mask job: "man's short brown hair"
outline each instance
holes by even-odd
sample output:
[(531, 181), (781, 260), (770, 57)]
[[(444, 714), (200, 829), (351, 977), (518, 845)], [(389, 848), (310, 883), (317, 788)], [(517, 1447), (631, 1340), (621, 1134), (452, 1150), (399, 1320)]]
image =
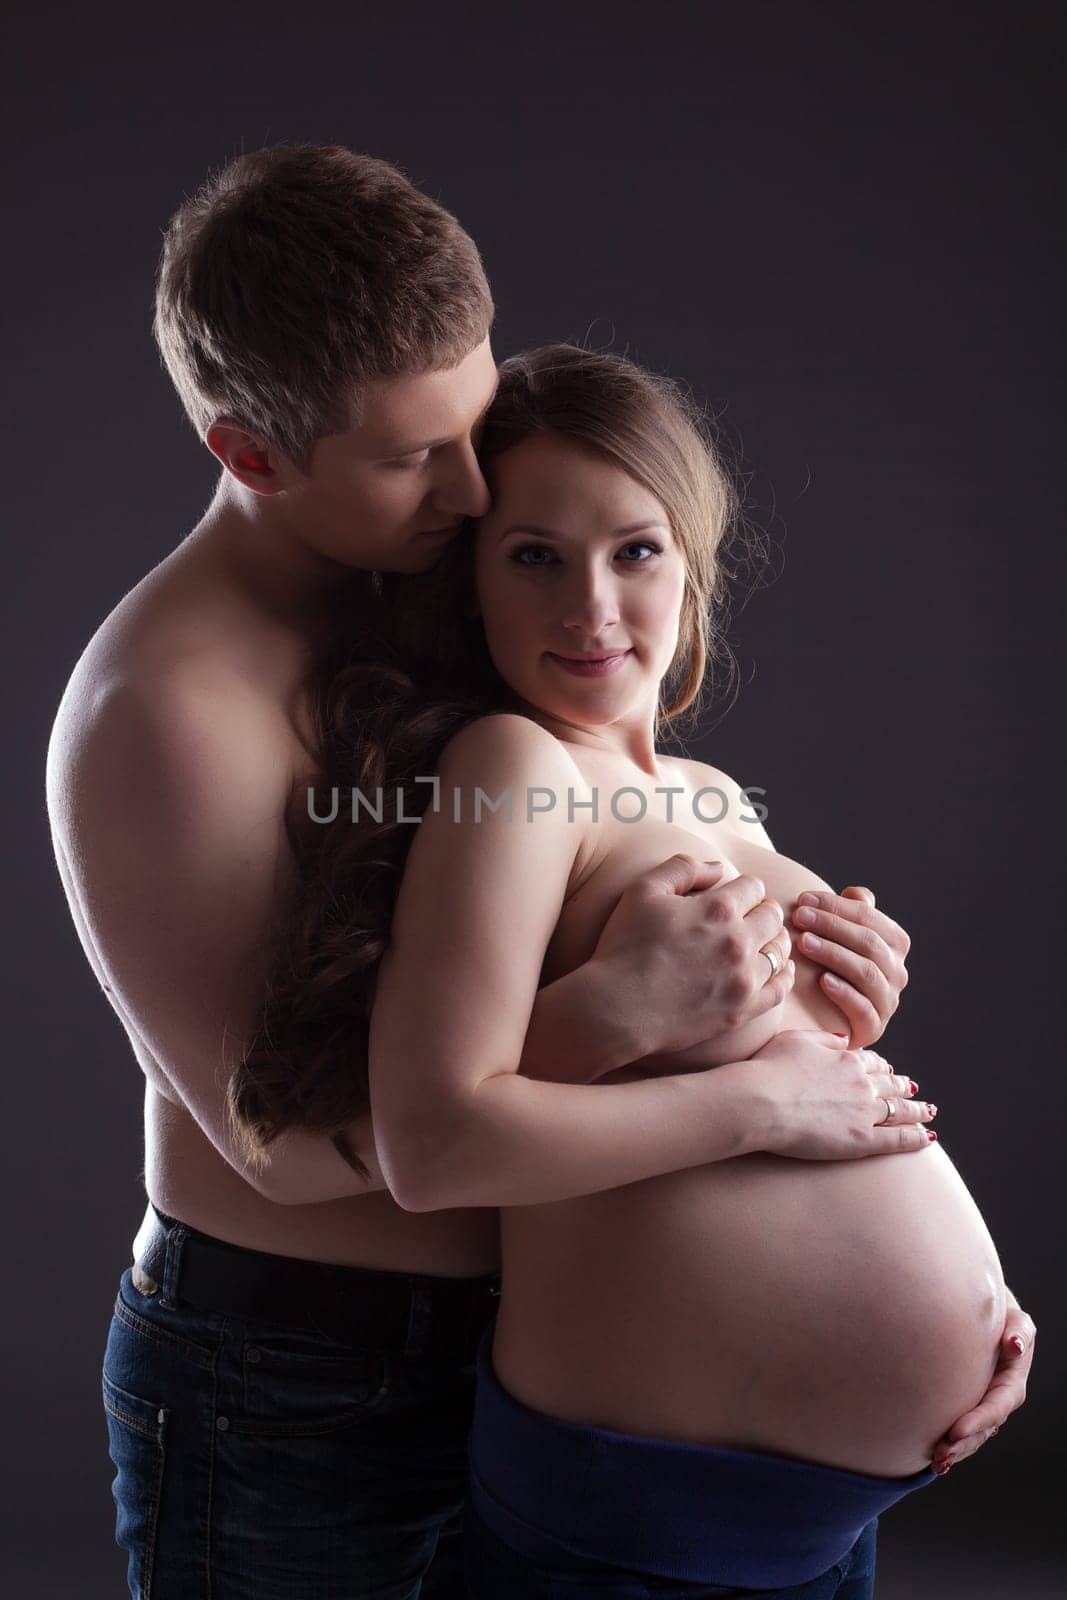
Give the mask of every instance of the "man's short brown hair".
[(167, 227), (157, 281), (153, 330), (165, 365), (201, 438), (217, 418), (231, 417), (306, 468), (315, 440), (356, 425), (365, 384), (374, 379), (456, 366), (488, 334), (494, 306), (476, 245), (454, 217), (387, 162), (337, 146), (274, 146), (239, 157), (211, 177), (175, 214)]

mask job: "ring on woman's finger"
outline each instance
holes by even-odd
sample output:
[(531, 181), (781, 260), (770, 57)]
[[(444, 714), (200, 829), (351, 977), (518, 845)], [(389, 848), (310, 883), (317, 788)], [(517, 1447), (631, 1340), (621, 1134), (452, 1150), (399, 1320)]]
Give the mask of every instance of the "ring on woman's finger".
[(886, 1108), (886, 1116), (875, 1126), (881, 1126), (887, 1124), (892, 1120), (896, 1107), (895, 1102), (889, 1098), (883, 1096), (882, 1098)]
[(781, 968), (781, 959), (775, 946), (772, 944), (761, 949), (760, 953), (768, 959), (771, 969), (770, 978), (775, 977)]

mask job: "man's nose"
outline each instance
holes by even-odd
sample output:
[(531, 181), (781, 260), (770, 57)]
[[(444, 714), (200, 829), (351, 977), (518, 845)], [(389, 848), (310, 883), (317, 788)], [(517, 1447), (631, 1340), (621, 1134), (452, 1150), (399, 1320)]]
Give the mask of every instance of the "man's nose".
[(480, 468), (474, 448), (469, 441), (442, 452), (439, 460), (438, 474), (431, 497), (435, 507), (448, 515), (459, 517), (482, 517), (488, 512), (491, 501), (490, 492)]

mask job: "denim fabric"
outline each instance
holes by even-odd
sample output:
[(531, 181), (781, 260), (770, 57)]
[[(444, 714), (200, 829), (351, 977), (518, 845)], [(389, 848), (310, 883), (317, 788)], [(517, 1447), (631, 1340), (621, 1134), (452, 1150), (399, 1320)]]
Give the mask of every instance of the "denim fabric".
[(799, 1585), (769, 1589), (760, 1589), (685, 1582), (653, 1576), (571, 1557), (552, 1566), (534, 1562), (497, 1537), (475, 1511), (469, 1497), (466, 1503), (464, 1544), (468, 1600), (601, 1600), (711, 1600), (716, 1597), (759, 1597), (763, 1600), (873, 1600), (878, 1517), (867, 1525), (849, 1552), (826, 1572)]
[(419, 1351), (388, 1355), (334, 1337), (173, 1305), (164, 1295), (140, 1293), (129, 1269), (122, 1276), (105, 1352), (103, 1390), (117, 1510), (116, 1539), (127, 1552), (130, 1595), (149, 1600), (457, 1600), (463, 1595), (462, 1516), (475, 1377), (474, 1355), (450, 1361)]

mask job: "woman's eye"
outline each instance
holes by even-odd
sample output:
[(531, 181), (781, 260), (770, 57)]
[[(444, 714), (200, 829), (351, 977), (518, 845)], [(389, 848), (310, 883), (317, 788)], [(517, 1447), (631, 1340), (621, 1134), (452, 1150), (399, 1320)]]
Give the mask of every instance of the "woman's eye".
[[(511, 553), (510, 559), (517, 564), (532, 567), (540, 567), (550, 564), (552, 553), (546, 546), (527, 545), (518, 548)], [(532, 555), (536, 557), (546, 557), (551, 558), (545, 561), (539, 560), (528, 561), (523, 559), (526, 555)]]
[[(556, 559), (555, 553), (546, 546), (526, 545), (517, 548), (511, 552), (509, 559), (519, 565), (530, 567), (544, 567), (554, 563)], [(647, 541), (631, 542), (618, 553), (621, 557), (636, 551), (648, 553), (635, 559), (627, 559), (624, 564), (635, 565), (645, 564), (651, 557), (662, 553), (660, 545)]]

